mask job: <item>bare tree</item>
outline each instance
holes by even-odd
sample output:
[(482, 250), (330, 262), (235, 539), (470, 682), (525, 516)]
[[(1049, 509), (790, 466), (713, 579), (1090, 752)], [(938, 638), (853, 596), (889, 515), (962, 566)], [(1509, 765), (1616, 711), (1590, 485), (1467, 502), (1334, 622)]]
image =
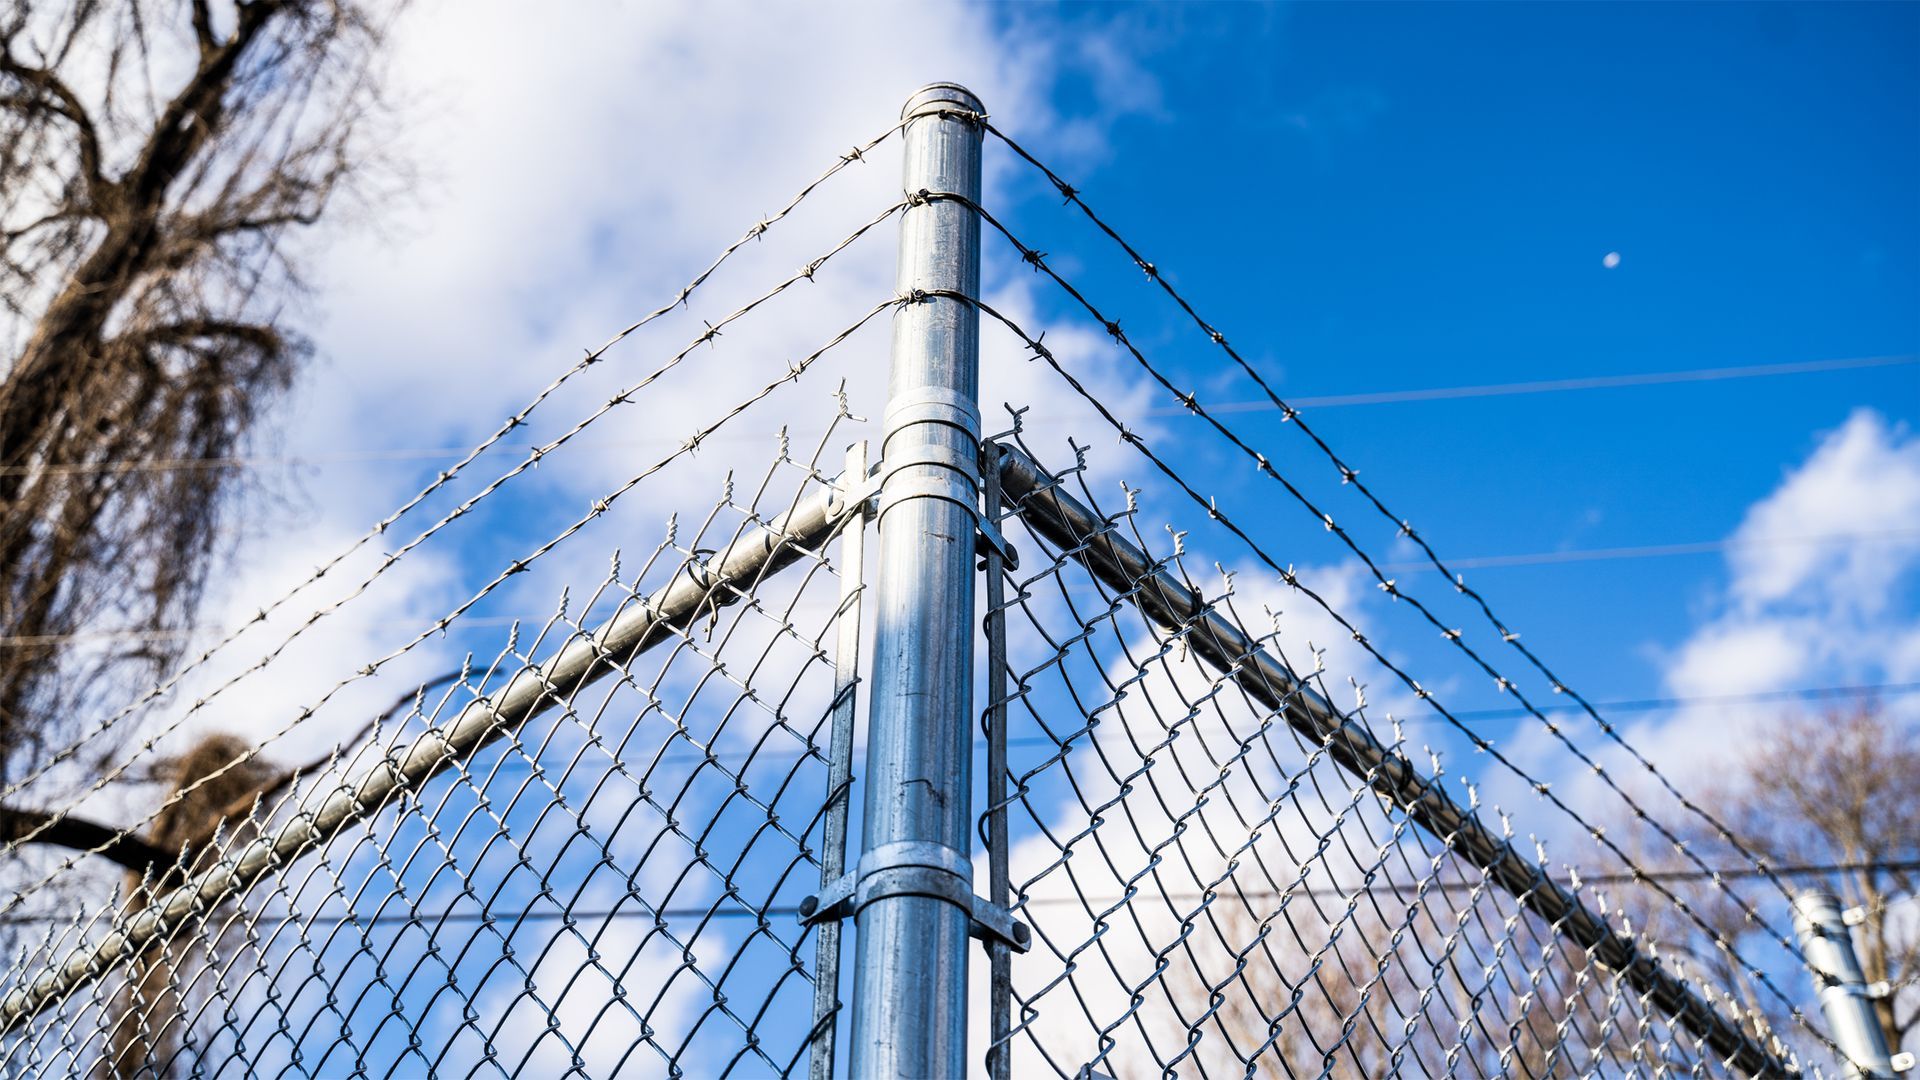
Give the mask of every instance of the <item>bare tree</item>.
[[(1781, 715), (1744, 738), (1748, 747), (1715, 782), (1697, 794), (1745, 848), (1781, 870), (1793, 889), (1823, 887), (1864, 912), (1865, 920), (1852, 933), (1868, 982), (1888, 981), (1894, 992), (1874, 1002), (1890, 1047), (1920, 1047), (1920, 908), (1913, 865), (1920, 855), (1920, 734), (1871, 700), (1851, 708)], [(1776, 997), (1755, 984), (1752, 974), (1711, 941), (1716, 935), (1750, 956), (1766, 955), (1766, 944), (1741, 903), (1712, 884), (1681, 876), (1662, 883), (1691, 906), (1711, 932), (1678, 914), (1672, 902), (1641, 886), (1627, 898), (1652, 936), (1671, 952), (1684, 950), (1709, 977), (1770, 1018), (1775, 1029), (1790, 1036), (1798, 1027)], [(1711, 866), (1740, 867), (1746, 860), (1710, 827), (1699, 822), (1679, 834), (1695, 855)], [(1738, 893), (1785, 931), (1784, 902), (1768, 888), (1741, 888)], [(1692, 864), (1671, 856), (1642, 864), (1691, 875)], [(1817, 1014), (1807, 994), (1804, 1010)], [(1793, 983), (1774, 979), (1784, 990)]]
[(176, 659), (204, 583), (234, 471), (226, 466), (294, 375), (307, 346), (283, 315), (299, 286), (287, 233), (318, 222), (369, 164), (368, 124), (378, 105), (370, 68), (378, 54), (380, 27), (353, 0), (130, 0), (111, 4), (14, 0), (0, 20), (0, 326), (10, 363), (0, 384), (0, 757), (0, 776), (16, 775), (37, 742), (60, 733), (62, 716), (96, 691), (155, 675)]
[[(1427, 886), (1374, 887), (1348, 905), (1339, 897), (1296, 892), (1283, 910), (1281, 897), (1260, 898), (1277, 908), (1263, 913), (1223, 901), (1166, 964), (1167, 1002), (1150, 1010), (1160, 1028), (1187, 1034), (1195, 1065), (1180, 1074), (1263, 1076), (1501, 1075), (1535, 1078), (1604, 1071), (1625, 1061), (1663, 1055), (1670, 1035), (1661, 1021), (1636, 1005), (1630, 986), (1465, 866), (1454, 866)], [(1147, 1076), (1151, 1070), (1119, 1062), (1115, 1077)]]
[[(1834, 866), (1818, 876), (1847, 905), (1862, 908), (1866, 921), (1854, 930), (1854, 940), (1868, 981), (1909, 988), (1920, 975), (1920, 912), (1907, 911), (1904, 919), (1895, 904), (1916, 901), (1913, 861), (1920, 856), (1920, 748), (1913, 729), (1897, 723), (1875, 704), (1818, 715), (1792, 714), (1774, 724), (1745, 762), (1740, 782), (1724, 798), (1728, 824), (1747, 845), (1779, 864)], [(1882, 997), (1875, 1004), (1890, 1046), (1908, 1046), (1920, 1021), (1920, 1004), (1908, 995)]]
[[(248, 747), (246, 741), (231, 735), (211, 735), (165, 763), (167, 793), (179, 796), (166, 802), (150, 826), (150, 842), (158, 850), (175, 854), (173, 863), (127, 874), (127, 900), (120, 915), (127, 919), (210, 865), (226, 847), (252, 839), (251, 818), (227, 810), (232, 803), (251, 803), (275, 777), (272, 767), (257, 759), (242, 759)], [(200, 975), (222, 938), (222, 919), (208, 916), (199, 921), (197, 931), (149, 949), (136, 958), (116, 1001), (100, 1076), (175, 1075), (181, 1068), (182, 1042), (197, 998), (204, 994)], [(224, 827), (236, 821), (242, 825), (220, 844), (212, 843)]]

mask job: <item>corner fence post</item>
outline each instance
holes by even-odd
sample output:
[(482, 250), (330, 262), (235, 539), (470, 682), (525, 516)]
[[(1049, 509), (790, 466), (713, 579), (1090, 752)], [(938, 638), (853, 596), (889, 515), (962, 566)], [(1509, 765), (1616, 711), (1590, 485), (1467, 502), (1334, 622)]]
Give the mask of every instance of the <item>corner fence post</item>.
[(1892, 1078), (1895, 1074), (1893, 1058), (1883, 1032), (1838, 899), (1825, 891), (1807, 891), (1793, 901), (1794, 926), (1810, 970), (1817, 985), (1820, 1004), (1835, 1043), (1846, 1056), (1845, 1075), (1851, 1078)]
[[(853, 1000), (851, 1074), (855, 1079), (966, 1076), (967, 966), (970, 945), (972, 700), (979, 435), (977, 310), (950, 295), (900, 305), (894, 316), (889, 398), (883, 425), (871, 687), (865, 782), (863, 847), (855, 904), (857, 952)], [(960, 86), (940, 82), (914, 93), (906, 105), (904, 190), (956, 193), (976, 203), (980, 196), (982, 129), (969, 115), (984, 112), (978, 98)], [(967, 204), (932, 199), (907, 208), (902, 220), (896, 287), (903, 296), (919, 290), (978, 295), (980, 222)]]

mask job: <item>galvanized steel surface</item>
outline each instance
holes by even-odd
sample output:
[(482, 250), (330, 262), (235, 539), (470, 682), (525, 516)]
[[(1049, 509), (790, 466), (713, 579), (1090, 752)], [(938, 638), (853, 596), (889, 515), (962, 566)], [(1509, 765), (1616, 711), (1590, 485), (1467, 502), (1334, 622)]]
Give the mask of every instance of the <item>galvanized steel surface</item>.
[[(943, 297), (907, 303), (896, 311), (888, 402), (883, 424), (873, 607), (874, 647), (865, 775), (863, 852), (908, 842), (939, 845), (965, 866), (971, 852), (972, 677), (978, 484), (978, 315), (971, 306)], [(966, 1072), (968, 912), (947, 899), (895, 894), (858, 909), (850, 1075), (857, 1078), (958, 1077)], [(958, 85), (934, 84), (913, 95), (905, 106), (903, 186), (911, 201), (924, 189), (979, 193), (981, 129), (963, 113), (980, 113), (980, 102)], [(973, 296), (979, 288), (979, 222), (972, 212), (957, 203), (917, 201), (903, 215), (896, 292), (910, 299), (935, 290)]]

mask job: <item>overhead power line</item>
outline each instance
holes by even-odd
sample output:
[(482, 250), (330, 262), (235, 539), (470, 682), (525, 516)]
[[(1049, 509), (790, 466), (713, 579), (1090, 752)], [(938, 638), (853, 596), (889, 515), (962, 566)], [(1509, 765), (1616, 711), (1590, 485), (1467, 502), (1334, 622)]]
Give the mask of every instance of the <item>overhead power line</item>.
[[(1920, 682), (1906, 682), (1781, 689), (1740, 694), (1683, 696), (1594, 703), (1594, 707), (1614, 713), (1655, 711), (1692, 706), (1719, 706), (1902, 696), (1920, 692)], [(1455, 716), (1478, 719), (1521, 718), (1532, 714), (1520, 707), (1458, 711)], [(1545, 712), (1579, 711), (1580, 704), (1541, 704), (1535, 709)]]
[[(1759, 365), (1434, 388), (1294, 398), (1289, 402), (1297, 408), (1330, 408), (1540, 393), (1717, 381), (1911, 365), (1920, 364), (1920, 353), (1829, 359)], [(0, 476), (34, 474), (72, 475), (114, 471), (141, 472), (439, 460), (472, 450), (470, 446), (380, 448), (301, 455), (262, 455), (88, 462), (0, 467)], [(577, 443), (580, 448), (624, 448), (672, 443), (672, 439), (625, 439)], [(1268, 401), (1247, 401), (1208, 406), (1214, 412), (1272, 411), (1275, 407)], [(1187, 409), (1170, 406), (1144, 409), (1146, 415), (1186, 415)], [(734, 435), (713, 441), (742, 441), (773, 437), (771, 432), (764, 435)], [(527, 451), (534, 445), (498, 444), (499, 451)], [(1028, 420), (1071, 418), (1033, 413)]]
[[(1289, 398), (1289, 403), (1297, 408), (1330, 408), (1661, 385), (1708, 382), (1912, 365), (1920, 362), (1920, 354), (1891, 355), (1613, 375), (1322, 396)], [(1242, 401), (1207, 406), (1213, 412), (1276, 411), (1271, 401)], [(1147, 410), (1159, 415), (1182, 415), (1187, 411), (1176, 406)]]
[[(1800, 546), (1837, 543), (1858, 544), (1886, 543), (1920, 538), (1920, 527), (1881, 532), (1752, 538), (1731, 537), (1719, 540), (1497, 555), (1445, 559), (1447, 566), (1454, 569), (1480, 569), (1694, 555), (1785, 546)], [(1382, 563), (1382, 569), (1407, 573), (1435, 570), (1430, 561)]]

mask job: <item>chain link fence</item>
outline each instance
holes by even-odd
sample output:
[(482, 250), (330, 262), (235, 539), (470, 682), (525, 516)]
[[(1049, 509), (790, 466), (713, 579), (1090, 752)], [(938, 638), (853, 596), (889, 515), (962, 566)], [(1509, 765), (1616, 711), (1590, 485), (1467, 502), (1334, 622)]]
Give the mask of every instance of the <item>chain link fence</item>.
[[(880, 977), (852, 961), (875, 911), (937, 913), (925, 926), (964, 925), (987, 960), (956, 972), (934, 955), (887, 958), (968, 1032), (967, 1069), (991, 1077), (1768, 1076), (1821, 1071), (1788, 1037), (1838, 1051), (1797, 1007), (1778, 1030), (1752, 1002), (1785, 973), (1724, 950), (1739, 991), (1667, 955), (1616, 908), (1392, 719), (1299, 628), (1241, 593), (1177, 532), (1145, 525), (1137, 488), (1104, 506), (1083, 448), (1063, 468), (1015, 430), (983, 441), (971, 387), (899, 385), (877, 434), (900, 458), (871, 467), (844, 392), (819, 441), (780, 447), (757, 474), (734, 473), (700, 514), (683, 504), (658, 540), (436, 680), (396, 663), (525, 570), (884, 313), (941, 350), (978, 353), (979, 315), (1004, 326), (1143, 456), (1157, 485), (1319, 607), (1315, 619), (1457, 726), (1425, 689), (1186, 477), (1044, 344), (984, 301), (966, 271), (914, 281), (698, 428), (678, 449), (593, 500), (588, 513), (504, 567), (469, 599), (270, 728), (161, 753), (208, 701), (275, 662), (290, 642), (509, 482), (898, 213), (915, 256), (942, 273), (978, 256), (980, 222), (998, 231), (1178, 399), (1336, 533), (1392, 597), (1444, 628), (1252, 445), (1151, 364), (1124, 332), (978, 202), (978, 148), (989, 132), (1046, 175), (1223, 349), (1226, 341), (1063, 180), (993, 128), (963, 89), (932, 87), (902, 124), (853, 150), (656, 311), (593, 351), (309, 582), (423, 504), (445, 512), (267, 654), (157, 725), (97, 775), (83, 769), (89, 739), (129, 726), (241, 632), (5, 786), (11, 832), (0, 909), (0, 1073), (65, 1076), (845, 1076), (853, 1054), (922, 1020), (856, 1016)], [(452, 508), (428, 499), (624, 336), (666, 313), (835, 174), (897, 132), (961, 192), (908, 179), (906, 196)], [(866, 596), (864, 533), (911, 498), (978, 534), (908, 537), (984, 571), (977, 589), (946, 574), (955, 686), (972, 691), (981, 738), (946, 772), (915, 771), (913, 738), (867, 739), (863, 654), (902, 686), (917, 685), (896, 610)], [(977, 828), (973, 851), (921, 834), (879, 837), (873, 820), (905, 801), (886, 782)], [(274, 763), (281, 739), (321, 723), (336, 735), (332, 753), (298, 768)], [(139, 761), (165, 781), (158, 804), (129, 810), (107, 798)], [(1690, 815), (1727, 831), (1600, 720)], [(1715, 876), (1710, 883), (1799, 960), (1795, 946)], [(1638, 873), (1624, 851), (1537, 783), (1544, 798)], [(939, 703), (894, 700), (874, 723), (939, 712)], [(905, 596), (927, 566), (880, 556)], [(399, 698), (387, 711), (355, 712), (362, 683)], [(1491, 743), (1468, 731), (1474, 749), (1534, 783)], [(1301, 424), (1347, 484), (1355, 472)], [(133, 824), (90, 826), (89, 814), (124, 811)], [(1460, 582), (1509, 645), (1517, 638)], [(1530, 669), (1572, 693), (1524, 648)], [(973, 732), (938, 731), (957, 749)]]
[[(697, 520), (680, 519), (640, 561), (620, 560), (587, 594), (566, 596), (548, 618), (509, 630), (498, 652), (374, 724), (357, 744), (213, 836), (165, 838), (183, 853), (173, 865), (121, 883), (118, 903), (24, 908), (13, 916), (0, 1071), (52, 1075), (558, 1075), (787, 1073), (808, 1051), (814, 1002), (814, 944), (793, 911), (819, 884), (822, 837), (836, 806), (844, 833), (845, 801), (830, 788), (836, 716), (850, 688), (836, 661), (837, 626), (858, 600), (858, 575), (843, 579), (831, 553), (854, 510), (836, 452), (832, 463), (782, 454), (750, 491), (734, 485)], [(225, 766), (238, 740), (212, 746), (206, 762)], [(167, 820), (199, 818), (191, 797)]]
[(1555, 883), (1545, 852), (1480, 819), (1470, 785), (1457, 802), (1441, 759), (1408, 746), (1398, 723), (1377, 727), (1364, 701), (1344, 711), (1311, 643), (1285, 634), (1271, 612), (1250, 623), (1227, 580), (1195, 581), (1179, 535), (1153, 546), (1138, 526), (1136, 504), (1103, 514), (1084, 479), (1085, 460), (1058, 477), (1012, 446), (1002, 471), (1015, 546), (1038, 557), (1007, 573), (990, 621), (1005, 625), (1006, 651), (988, 718), (1004, 732), (1006, 772), (983, 816), (983, 833), (1003, 814), (1020, 840), (1005, 851), (1015, 910), (1032, 925), (1035, 948), (1012, 959), (997, 995), (993, 1051), (1019, 1076), (1767, 1075), (1792, 1067), (1761, 1021), (1734, 1022), (1698, 988), (1656, 964), (1642, 942), (1608, 924), (1604, 899)]

